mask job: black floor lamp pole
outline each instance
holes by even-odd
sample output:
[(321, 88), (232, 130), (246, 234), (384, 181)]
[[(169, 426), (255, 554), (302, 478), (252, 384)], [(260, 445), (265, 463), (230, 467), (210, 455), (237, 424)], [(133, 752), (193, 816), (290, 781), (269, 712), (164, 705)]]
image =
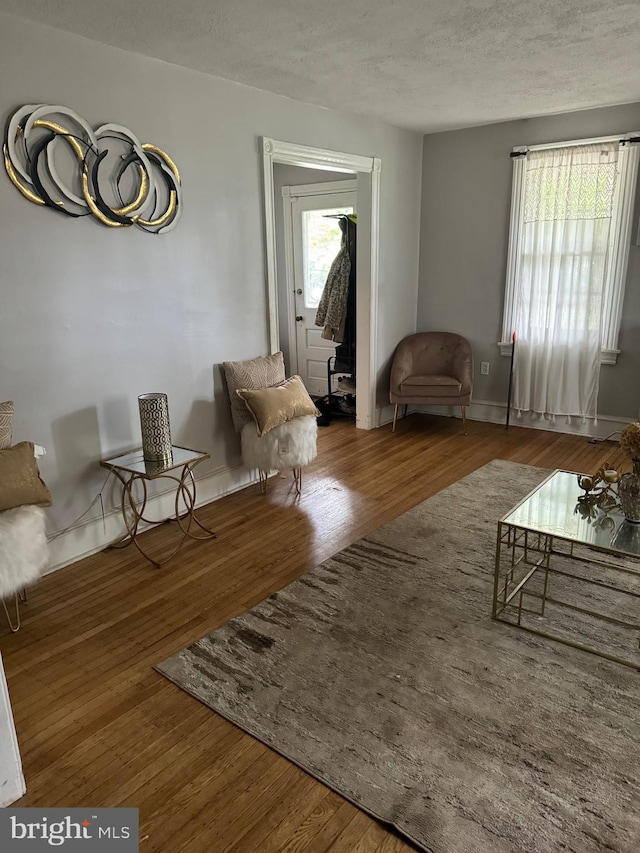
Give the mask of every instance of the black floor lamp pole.
[(509, 426), (511, 404), (513, 381), (514, 359), (515, 355), (516, 339), (516, 333), (515, 330), (512, 334), (512, 347), (508, 391), (506, 423), (506, 430)]

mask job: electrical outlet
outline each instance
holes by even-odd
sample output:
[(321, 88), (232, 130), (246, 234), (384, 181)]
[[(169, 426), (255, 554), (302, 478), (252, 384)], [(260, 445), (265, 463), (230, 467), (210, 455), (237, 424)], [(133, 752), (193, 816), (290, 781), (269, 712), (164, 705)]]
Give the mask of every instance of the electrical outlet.
[(481, 363), (481, 375), (488, 375), (489, 373), (489, 362), (485, 361), (484, 361), (482, 362)]

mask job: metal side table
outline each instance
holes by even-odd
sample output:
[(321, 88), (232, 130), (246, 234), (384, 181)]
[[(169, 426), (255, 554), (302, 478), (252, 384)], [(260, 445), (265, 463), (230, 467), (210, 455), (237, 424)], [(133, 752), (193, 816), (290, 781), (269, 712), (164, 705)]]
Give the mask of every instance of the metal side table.
[[(215, 538), (216, 534), (200, 522), (195, 515), (196, 493), (196, 482), (192, 472), (195, 465), (211, 457), (209, 453), (173, 445), (172, 450), (172, 460), (167, 462), (152, 462), (144, 459), (142, 448), (102, 460), (99, 465), (112, 471), (122, 484), (121, 509), (127, 532), (122, 539), (114, 543), (109, 547), (122, 548), (133, 544), (143, 556), (158, 568), (174, 557), (183, 545), (187, 537), (199, 540)], [(155, 526), (167, 522), (175, 522), (179, 530), (179, 540), (171, 553), (161, 562), (150, 556), (141, 545), (139, 540), (140, 524)], [(162, 519), (150, 519), (144, 516), (148, 499), (147, 482), (162, 478), (175, 482), (175, 513), (173, 517)], [(137, 498), (135, 492), (136, 484), (140, 484), (141, 494)], [(201, 534), (192, 533), (193, 524), (200, 528)]]

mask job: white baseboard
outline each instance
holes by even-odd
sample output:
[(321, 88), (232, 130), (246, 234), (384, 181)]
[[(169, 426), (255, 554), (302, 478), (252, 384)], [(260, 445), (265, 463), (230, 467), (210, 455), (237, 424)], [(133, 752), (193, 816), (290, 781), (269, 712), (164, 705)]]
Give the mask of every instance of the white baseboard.
[[(522, 427), (592, 438), (605, 439), (613, 433), (621, 431), (632, 419), (618, 416), (600, 415), (596, 418), (585, 418), (584, 424), (581, 418), (574, 416), (568, 420), (566, 416), (556, 416), (554, 420), (548, 419), (524, 412), (520, 418), (512, 410), (509, 423), (514, 427)], [(473, 401), (467, 411), (469, 419), (505, 424), (507, 407), (505, 403), (498, 403), (483, 401)]]
[[(122, 537), (126, 531), (119, 508), (109, 509), (104, 517), (93, 518), (73, 526), (59, 534), (53, 533), (49, 541), (50, 557), (49, 566), (42, 574), (47, 574), (106, 548), (111, 543)], [(255, 473), (240, 466), (230, 468), (222, 467), (197, 480), (197, 507), (201, 506), (239, 490), (256, 481)], [(149, 500), (145, 514), (153, 518), (162, 519), (172, 517), (175, 512), (175, 489), (167, 489)], [(147, 525), (141, 525), (140, 530), (144, 530)]]
[[(597, 420), (588, 417), (583, 424), (580, 418), (572, 417), (569, 424), (566, 417), (558, 416), (552, 421), (525, 413), (520, 418), (512, 411), (509, 426), (536, 429), (593, 438), (606, 438), (613, 433), (621, 431), (633, 419), (604, 415), (598, 416)], [(474, 400), (467, 408), (467, 419), (506, 425), (506, 403)], [(461, 417), (460, 407), (416, 406), (410, 405), (408, 412), (420, 412), (443, 416)], [(378, 427), (393, 421), (393, 406), (386, 406), (378, 410)]]

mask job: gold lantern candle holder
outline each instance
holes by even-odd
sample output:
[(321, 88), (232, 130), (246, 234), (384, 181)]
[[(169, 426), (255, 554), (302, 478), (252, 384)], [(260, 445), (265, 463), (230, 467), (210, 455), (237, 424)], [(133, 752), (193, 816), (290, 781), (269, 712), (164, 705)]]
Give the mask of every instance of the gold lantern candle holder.
[(138, 396), (142, 441), (143, 455), (145, 460), (158, 463), (172, 462), (172, 444), (167, 395), (163, 393), (148, 393)]

